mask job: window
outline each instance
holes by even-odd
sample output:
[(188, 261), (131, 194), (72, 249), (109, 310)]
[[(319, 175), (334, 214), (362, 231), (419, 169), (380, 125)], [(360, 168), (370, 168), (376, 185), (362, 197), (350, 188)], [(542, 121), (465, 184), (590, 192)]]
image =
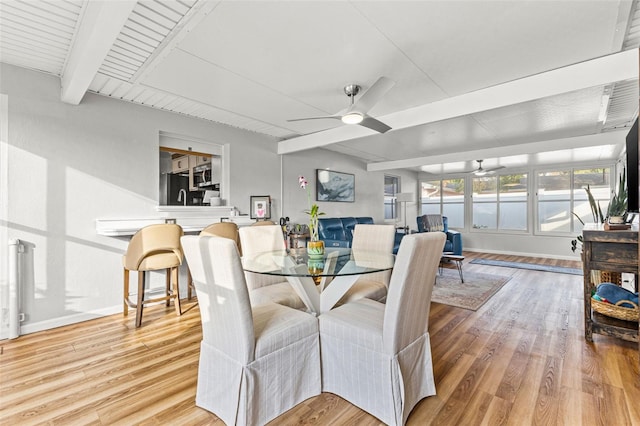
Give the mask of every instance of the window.
[(473, 228), (478, 229), (527, 231), (528, 192), (527, 174), (514, 174), (512, 175), (504, 175), (484, 177), (476, 177), (472, 179), (473, 193), (473, 202), (472, 206)]
[(384, 177), (384, 219), (397, 219), (398, 215), (398, 208), (396, 199), (396, 195), (400, 192), (400, 178), (396, 176), (386, 175)]
[(421, 182), (421, 214), (441, 214), (448, 218), (448, 226), (452, 228), (464, 228), (464, 193), (465, 180), (461, 178), (457, 179), (452, 179), (433, 181), (427, 181)]
[(537, 230), (541, 232), (557, 232), (568, 233), (581, 231), (582, 225), (573, 213), (577, 215), (585, 222), (593, 222), (590, 206), (585, 189), (589, 185), (595, 201), (599, 203), (602, 211), (606, 212), (610, 196), (610, 168), (595, 168), (591, 169), (565, 170), (538, 172), (537, 193), (537, 205), (538, 209)]
[(574, 170), (574, 188), (573, 192), (574, 202), (572, 212), (575, 213), (572, 217), (573, 223), (573, 232), (582, 232), (582, 223), (577, 219), (576, 214), (585, 223), (597, 221), (592, 214), (586, 190), (588, 186), (595, 201), (600, 207), (604, 215), (606, 215), (612, 189), (610, 183), (611, 172), (609, 168), (598, 168), (594, 169)]
[(473, 190), (472, 194), (472, 217), (473, 229), (497, 229), (497, 199), (497, 177), (492, 176), (490, 177), (477, 177), (472, 179), (472, 186)]
[(525, 231), (528, 229), (527, 223), (528, 221), (528, 183), (527, 174), (516, 174), (512, 175), (499, 175), (498, 209), (499, 213), (498, 229), (506, 230)]

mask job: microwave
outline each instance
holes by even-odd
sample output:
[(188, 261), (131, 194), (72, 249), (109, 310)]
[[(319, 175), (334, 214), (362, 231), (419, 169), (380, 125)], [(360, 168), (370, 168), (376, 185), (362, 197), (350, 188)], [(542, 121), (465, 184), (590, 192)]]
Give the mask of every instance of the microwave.
[[(219, 190), (219, 183), (212, 181), (212, 168), (210, 164), (206, 164), (197, 167), (193, 169), (194, 179), (194, 184), (200, 189), (206, 189)], [(217, 185), (217, 189), (215, 188)]]

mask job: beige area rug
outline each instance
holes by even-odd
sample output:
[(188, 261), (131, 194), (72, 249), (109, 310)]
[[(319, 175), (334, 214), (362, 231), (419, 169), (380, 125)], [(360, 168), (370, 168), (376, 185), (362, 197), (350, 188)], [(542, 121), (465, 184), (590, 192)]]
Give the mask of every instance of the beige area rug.
[(457, 270), (451, 269), (444, 269), (442, 276), (436, 275), (436, 282), (432, 295), (432, 302), (440, 303), (476, 311), (509, 281), (511, 277), (507, 276), (475, 273), (467, 272), (463, 271), (464, 279), (464, 283), (460, 283), (460, 278)]

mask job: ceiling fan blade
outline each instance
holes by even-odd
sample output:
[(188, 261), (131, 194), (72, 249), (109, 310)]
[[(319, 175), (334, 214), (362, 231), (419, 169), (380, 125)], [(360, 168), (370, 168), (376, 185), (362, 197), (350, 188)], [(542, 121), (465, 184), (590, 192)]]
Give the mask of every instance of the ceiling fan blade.
[(483, 169), (484, 171), (488, 173), (493, 172), (497, 170), (505, 168), (505, 166), (499, 166), (495, 167), (487, 169)]
[(317, 117), (312, 117), (293, 119), (289, 119), (286, 121), (290, 122), (303, 121), (309, 120), (326, 119), (336, 119), (340, 120), (343, 118), (340, 116), (319, 116)]
[(358, 124), (376, 131), (380, 133), (385, 133), (393, 128), (380, 121), (374, 118), (369, 116), (365, 116), (362, 122)]
[(357, 100), (351, 109), (359, 112), (365, 114), (395, 85), (395, 81), (383, 76), (382, 76)]
[(444, 175), (457, 175), (473, 173), (477, 171), (477, 169), (473, 169), (475, 170), (466, 170), (454, 172), (450, 172), (442, 173)]

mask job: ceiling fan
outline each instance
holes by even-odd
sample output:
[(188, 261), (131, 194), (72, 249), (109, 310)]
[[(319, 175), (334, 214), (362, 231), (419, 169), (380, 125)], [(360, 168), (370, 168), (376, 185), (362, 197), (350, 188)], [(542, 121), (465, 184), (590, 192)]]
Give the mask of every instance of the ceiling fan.
[(357, 124), (374, 130), (380, 133), (384, 133), (392, 129), (390, 126), (366, 114), (395, 84), (394, 80), (382, 76), (355, 102), (354, 98), (359, 94), (362, 88), (356, 84), (350, 84), (344, 87), (344, 92), (350, 99), (350, 104), (347, 109), (332, 116), (322, 116), (286, 120), (290, 122), (320, 119), (337, 119), (346, 124)]
[(490, 174), (497, 170), (504, 168), (506, 167), (504, 166), (498, 166), (490, 169), (486, 169), (482, 167), (482, 162), (485, 160), (476, 160), (478, 163), (478, 168), (469, 172), (465, 173), (470, 173), (476, 176), (483, 176), (487, 174)]

